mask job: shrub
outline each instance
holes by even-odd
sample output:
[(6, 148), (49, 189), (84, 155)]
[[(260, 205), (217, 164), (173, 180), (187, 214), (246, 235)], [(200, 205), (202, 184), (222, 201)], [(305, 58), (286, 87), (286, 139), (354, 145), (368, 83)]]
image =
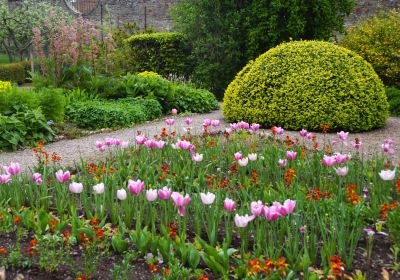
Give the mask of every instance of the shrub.
[(390, 108), (390, 113), (395, 116), (400, 116), (400, 89), (392, 87), (386, 89), (386, 93), (387, 95)]
[(158, 118), (162, 115), (161, 105), (155, 100), (149, 99), (136, 99), (128, 98), (126, 99), (122, 99), (110, 101), (100, 100), (91, 100), (73, 103), (67, 107), (67, 114), (70, 121), (81, 127), (93, 129), (117, 127), (122, 127)]
[(129, 72), (153, 71), (165, 77), (172, 75), (188, 77), (190, 72), (191, 64), (188, 58), (190, 54), (190, 51), (182, 33), (170, 32), (168, 33), (150, 33), (134, 35), (126, 40), (128, 47), (126, 58)]
[(56, 122), (61, 122), (64, 118), (64, 112), (65, 98), (62, 89), (44, 88), (37, 91), (29, 89), (14, 88), (7, 92), (0, 95), (0, 114), (9, 115), (29, 109), (35, 109), (39, 107), (47, 120), (52, 120)]
[(26, 63), (11, 63), (9, 64), (0, 64), (0, 80), (14, 82), (20, 84), (24, 83), (27, 77), (27, 72)]
[(367, 131), (374, 128), (383, 126), (388, 116), (388, 105), (383, 85), (370, 64), (353, 52), (328, 42), (310, 41), (297, 41), (282, 44), (268, 51), (253, 62), (249, 63), (242, 71), (238, 73), (235, 79), (227, 88), (222, 106), (223, 112), (228, 121), (244, 120), (250, 122), (257, 122), (267, 126), (280, 125), (287, 129), (301, 129), (320, 130), (322, 124), (328, 124), (331, 130)]
[(6, 92), (7, 91), (11, 89), (12, 87), (11, 82), (5, 81), (0, 81), (0, 93)]
[(87, 92), (96, 93), (101, 97), (115, 99), (129, 97), (139, 97), (156, 99), (161, 105), (164, 113), (169, 112), (173, 107), (182, 112), (191, 112), (193, 113), (208, 112), (218, 108), (218, 104), (214, 95), (208, 91), (194, 88), (188, 85), (172, 82), (155, 75), (147, 72), (146, 75), (133, 75), (129, 74), (121, 78), (116, 78), (110, 79), (98, 76), (88, 83)]
[(377, 73), (387, 86), (396, 86), (400, 87), (400, 55), (399, 51), (400, 47), (400, 13), (393, 10), (387, 14), (383, 13), (367, 19), (350, 28), (347, 33), (347, 34), (341, 41), (342, 45), (354, 51), (360, 55), (366, 60), (371, 63)]
[(35, 145), (39, 140), (43, 140), (46, 142), (53, 140), (55, 134), (46, 121), (44, 116), (39, 109), (31, 110), (27, 108), (22, 111), (9, 116), (0, 115), (0, 150), (15, 150), (20, 147)]

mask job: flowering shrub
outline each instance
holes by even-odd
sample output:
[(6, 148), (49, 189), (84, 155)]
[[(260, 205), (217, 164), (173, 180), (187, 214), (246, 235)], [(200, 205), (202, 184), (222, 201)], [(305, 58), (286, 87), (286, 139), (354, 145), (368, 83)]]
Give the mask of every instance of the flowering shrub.
[(373, 66), (376, 72), (387, 86), (396, 86), (400, 87), (400, 62), (398, 50), (400, 49), (400, 12), (393, 10), (387, 13), (381, 13), (375, 16), (360, 22), (354, 26), (349, 28), (346, 35), (340, 42), (343, 46), (352, 50), (361, 56)]
[(12, 86), (11, 83), (12, 82), (4, 81), (0, 81), (0, 93), (6, 92), (6, 91), (10, 90)]
[(302, 129), (321, 130), (321, 124), (327, 124), (331, 130), (367, 131), (384, 125), (388, 117), (388, 105), (383, 85), (371, 66), (359, 56), (346, 49), (327, 42), (311, 41), (296, 41), (282, 44), (270, 50), (245, 66), (226, 90), (222, 107), (225, 117), (230, 121), (245, 120), (251, 122), (257, 122), (270, 126), (278, 124), (288, 129)]

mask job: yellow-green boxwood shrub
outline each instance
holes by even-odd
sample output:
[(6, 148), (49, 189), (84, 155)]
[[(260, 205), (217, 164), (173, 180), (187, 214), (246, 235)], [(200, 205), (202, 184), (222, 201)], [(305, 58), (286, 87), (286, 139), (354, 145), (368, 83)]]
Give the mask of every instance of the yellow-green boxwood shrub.
[(0, 64), (0, 80), (7, 81), (9, 81), (20, 84), (24, 83), (28, 76), (28, 72), (30, 69), (30, 64), (27, 60), (22, 62), (5, 64)]
[(376, 72), (387, 86), (393, 86), (400, 87), (400, 12), (393, 10), (387, 13), (381, 13), (373, 17), (367, 19), (348, 29), (347, 34), (340, 42), (343, 46), (352, 50), (359, 54), (366, 60), (372, 64)]
[(226, 90), (222, 106), (224, 116), (229, 121), (244, 121), (261, 123), (266, 126), (278, 125), (288, 129), (299, 129), (320, 130), (322, 124), (328, 124), (331, 130), (364, 131), (383, 126), (388, 118), (388, 104), (383, 84), (373, 69), (371, 65), (354, 52), (328, 42), (314, 41), (294, 41), (279, 45), (263, 54), (243, 68)]

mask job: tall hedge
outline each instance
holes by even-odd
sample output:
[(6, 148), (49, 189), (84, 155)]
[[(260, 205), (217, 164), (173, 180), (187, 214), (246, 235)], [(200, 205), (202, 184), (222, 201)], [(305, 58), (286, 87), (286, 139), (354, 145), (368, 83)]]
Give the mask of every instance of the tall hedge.
[(20, 84), (24, 83), (28, 76), (28, 72), (30, 69), (30, 64), (27, 60), (23, 62), (15, 63), (4, 64), (0, 64), (0, 80), (5, 81), (9, 81)]
[(126, 55), (127, 63), (130, 72), (152, 71), (166, 77), (172, 74), (179, 77), (188, 77), (190, 73), (191, 65), (189, 58), (190, 50), (183, 34), (174, 32), (162, 32), (158, 33), (147, 33), (134, 35), (127, 39), (126, 40), (128, 47)]
[(327, 42), (315, 41), (297, 41), (282, 44), (268, 51), (249, 64), (241, 71), (227, 88), (222, 106), (223, 113), (228, 121), (239, 121), (256, 122), (268, 126), (278, 125), (288, 129), (299, 130), (303, 128), (311, 130), (320, 130), (323, 124), (328, 124), (331, 131), (365, 131), (384, 126), (388, 116), (389, 107), (383, 84), (373, 69), (371, 65), (354, 52)]

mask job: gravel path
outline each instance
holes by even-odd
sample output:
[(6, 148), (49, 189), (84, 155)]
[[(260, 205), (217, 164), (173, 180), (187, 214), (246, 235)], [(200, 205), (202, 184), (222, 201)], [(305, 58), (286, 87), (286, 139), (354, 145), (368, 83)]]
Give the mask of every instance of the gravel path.
[[(149, 136), (160, 133), (160, 129), (165, 126), (165, 118), (155, 121), (149, 122), (129, 128), (106, 133), (102, 133), (71, 140), (63, 140), (46, 145), (45, 148), (49, 153), (56, 152), (61, 156), (63, 165), (72, 165), (82, 157), (86, 159), (94, 159), (99, 153), (97, 149), (94, 145), (96, 141), (102, 141), (106, 138), (118, 137), (123, 141), (133, 140), (137, 131), (141, 131)], [(390, 138), (396, 141), (397, 145), (400, 144), (400, 118), (391, 117), (388, 121), (385, 127), (371, 132), (350, 134), (349, 141), (353, 141), (357, 137), (363, 142), (363, 151), (368, 157), (375, 153), (380, 152), (380, 146), (386, 138)], [(32, 168), (35, 164), (35, 156), (31, 149), (19, 150), (21, 151), (0, 153), (0, 166), (7, 165), (11, 162), (19, 162), (24, 170)], [(194, 114), (190, 116), (193, 120), (192, 127), (196, 127), (199, 129), (193, 131), (194, 133), (199, 132), (204, 119), (216, 119), (220, 120), (221, 126), (226, 126), (227, 124), (222, 115), (221, 109), (211, 113), (203, 114)], [(180, 125), (184, 125), (184, 121), (188, 116), (177, 117), (175, 126), (177, 129)], [(326, 134), (327, 140), (337, 140), (336, 133)], [(283, 135), (288, 135), (293, 138), (298, 137), (298, 132), (288, 131)], [(399, 150), (394, 156), (395, 164), (400, 159)], [(323, 137), (320, 133), (316, 133), (319, 139)], [(351, 150), (351, 145), (344, 149)]]

